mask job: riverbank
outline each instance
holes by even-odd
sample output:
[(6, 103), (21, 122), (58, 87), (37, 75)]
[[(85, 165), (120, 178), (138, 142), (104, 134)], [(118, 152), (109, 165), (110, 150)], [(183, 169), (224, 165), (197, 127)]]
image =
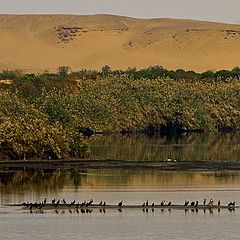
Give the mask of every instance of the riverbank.
[(240, 170), (240, 162), (221, 162), (213, 161), (215, 162), (199, 161), (184, 161), (178, 162), (168, 161), (164, 162), (148, 161), (138, 161), (118, 160), (108, 159), (104, 160), (98, 159), (88, 159), (84, 160), (67, 160), (69, 161), (61, 160), (52, 160), (30, 161), (0, 161), (0, 171), (9, 170), (31, 169), (33, 170), (37, 169), (48, 170), (71, 170), (94, 169), (134, 169), (139, 170), (144, 169), (164, 171), (215, 171), (236, 170)]

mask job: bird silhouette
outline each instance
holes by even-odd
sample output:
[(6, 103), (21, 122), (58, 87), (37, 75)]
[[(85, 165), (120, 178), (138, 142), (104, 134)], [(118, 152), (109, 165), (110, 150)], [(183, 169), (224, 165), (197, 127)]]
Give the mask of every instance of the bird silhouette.
[(122, 207), (123, 201), (121, 201), (118, 203), (118, 207)]
[(185, 200), (184, 206), (187, 206), (189, 203), (190, 202)]

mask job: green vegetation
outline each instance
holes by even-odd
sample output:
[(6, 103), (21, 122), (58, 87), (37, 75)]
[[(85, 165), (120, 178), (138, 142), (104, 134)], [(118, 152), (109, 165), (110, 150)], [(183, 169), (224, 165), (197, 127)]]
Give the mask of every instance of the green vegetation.
[(155, 132), (210, 131), (236, 130), (240, 128), (240, 69), (236, 67), (231, 71), (206, 72), (201, 74), (185, 70), (170, 71), (158, 66), (150, 67), (142, 70), (130, 69), (123, 71), (112, 71), (110, 67), (106, 66), (100, 71), (82, 70), (78, 72), (70, 72), (70, 67), (64, 66), (59, 68), (57, 73), (27, 74), (5, 70), (0, 73), (0, 79), (10, 79), (12, 83), (7, 85), (0, 80), (0, 158), (9, 159), (50, 158), (73, 158), (86, 157), (88, 153), (87, 140), (82, 136), (96, 132), (142, 132), (151, 131)]

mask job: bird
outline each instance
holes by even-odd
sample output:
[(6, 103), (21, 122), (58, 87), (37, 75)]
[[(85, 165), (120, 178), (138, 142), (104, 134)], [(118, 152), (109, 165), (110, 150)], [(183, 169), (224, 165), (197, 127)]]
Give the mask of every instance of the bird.
[(171, 204), (171, 200), (168, 204), (169, 207)]
[(52, 204), (54, 204), (56, 200), (54, 198), (52, 201)]
[(102, 206), (105, 207), (106, 205), (106, 203), (105, 200)]
[(196, 207), (197, 207), (199, 202), (197, 200), (195, 206)]
[(47, 202), (46, 197), (43, 202), (45, 205)]
[(191, 202), (191, 206), (194, 206), (195, 204), (195, 202)]
[(102, 204), (102, 200), (99, 204), (100, 207)]
[(64, 198), (62, 201), (63, 204), (67, 204), (66, 200)]
[(209, 205), (213, 205), (213, 199), (210, 199), (210, 200), (208, 204)]
[(204, 205), (206, 205), (206, 199), (204, 199), (203, 204)]
[(151, 206), (152, 206), (153, 209), (154, 207), (154, 203), (153, 202)]
[(149, 204), (147, 199), (146, 203), (146, 207), (148, 207), (148, 203)]
[(165, 200), (163, 201), (161, 201), (161, 206), (164, 206)]
[(60, 201), (59, 199), (56, 203), (55, 205), (54, 203), (54, 207), (58, 207), (58, 206), (60, 202)]
[(123, 201), (121, 201), (118, 203), (118, 207), (122, 207)]
[(142, 207), (145, 207), (145, 201), (142, 205)]
[(221, 204), (220, 199), (218, 202), (218, 206), (222, 205)]
[(88, 203), (89, 207), (93, 202), (93, 199), (91, 199)]
[(190, 202), (185, 200), (184, 206), (187, 206), (189, 203)]

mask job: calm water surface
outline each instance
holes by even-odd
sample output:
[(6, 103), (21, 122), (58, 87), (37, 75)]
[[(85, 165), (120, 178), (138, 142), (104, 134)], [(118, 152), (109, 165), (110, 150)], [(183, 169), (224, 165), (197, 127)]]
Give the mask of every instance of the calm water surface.
[[(95, 209), (90, 213), (78, 213), (73, 210), (57, 211), (51, 210), (40, 213), (35, 211), (31, 212), (15, 207), (8, 207), (3, 205), (9, 203), (20, 203), (24, 201), (41, 201), (46, 197), (49, 201), (54, 198), (60, 199), (64, 198), (69, 202), (73, 200), (80, 201), (92, 199), (96, 202), (105, 201), (110, 204), (115, 204), (122, 200), (127, 204), (141, 204), (147, 200), (156, 204), (163, 200), (182, 205), (185, 199), (193, 201), (213, 198), (216, 201), (221, 200), (224, 205), (233, 200), (240, 205), (240, 172), (235, 171), (229, 172), (222, 171), (218, 172), (169, 172), (150, 170), (115, 170), (61, 171), (45, 172), (40, 170), (36, 171), (30, 171), (24, 170), (16, 172), (1, 170), (0, 175), (0, 238), (12, 240), (23, 239), (107, 239), (187, 239), (239, 239), (240, 209), (231, 212), (225, 209), (210, 211), (205, 211), (164, 210), (157, 209), (146, 212), (141, 209), (124, 209), (121, 213), (117, 209), (111, 210), (106, 209), (105, 213)], [(182, 138), (165, 138), (138, 136), (97, 136), (92, 139), (92, 157), (138, 160), (153, 160), (160, 161), (170, 158), (180, 160), (199, 160), (240, 161), (239, 148), (240, 136), (235, 134), (228, 134), (224, 135), (187, 135)]]

